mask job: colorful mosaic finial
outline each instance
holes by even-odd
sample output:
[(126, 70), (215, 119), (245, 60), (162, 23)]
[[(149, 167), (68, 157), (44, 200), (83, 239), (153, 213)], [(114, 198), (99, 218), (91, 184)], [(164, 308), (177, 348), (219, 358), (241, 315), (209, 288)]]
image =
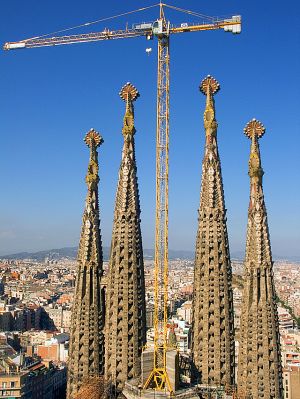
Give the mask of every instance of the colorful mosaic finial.
[(92, 143), (94, 142), (96, 148), (103, 144), (104, 141), (101, 135), (92, 128), (89, 131), (86, 135), (84, 139), (85, 142), (87, 146), (91, 148), (92, 147)]
[(254, 135), (255, 136), (258, 138), (260, 138), (264, 135), (265, 131), (265, 128), (263, 124), (259, 121), (254, 118), (249, 122), (247, 123), (244, 129), (244, 134), (250, 139), (252, 139)]
[(127, 82), (122, 88), (119, 94), (122, 100), (123, 99), (125, 101), (132, 100), (130, 101), (134, 101), (139, 97), (139, 93), (137, 89), (129, 82)]
[(207, 75), (207, 77), (203, 79), (201, 83), (199, 88), (201, 92), (205, 95), (207, 95), (208, 87), (210, 90), (211, 94), (216, 94), (220, 89), (220, 85), (217, 80), (210, 75)]

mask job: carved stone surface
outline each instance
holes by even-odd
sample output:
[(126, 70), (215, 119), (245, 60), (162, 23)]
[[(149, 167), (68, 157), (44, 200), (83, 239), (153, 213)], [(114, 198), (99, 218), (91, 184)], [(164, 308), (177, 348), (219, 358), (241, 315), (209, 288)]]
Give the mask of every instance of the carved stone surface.
[(113, 230), (107, 287), (106, 323), (105, 376), (119, 392), (127, 380), (139, 376), (141, 372), (141, 353), (146, 341), (145, 333), (146, 329), (145, 288), (142, 242), (140, 223), (140, 209), (135, 155), (134, 136), (135, 131), (134, 122), (133, 101), (138, 95), (138, 91), (129, 83), (122, 88), (120, 95), (126, 103), (126, 110), (122, 130), (124, 141), (115, 206)]
[(86, 143), (90, 149), (90, 157), (86, 179), (88, 190), (82, 222), (82, 227), (78, 253), (78, 268), (72, 317), (69, 351), (68, 377), (67, 394), (67, 399), (73, 399), (85, 380), (91, 377), (98, 377), (104, 374), (104, 319), (105, 315), (104, 302), (104, 291), (101, 282), (103, 270), (102, 247), (100, 229), (98, 197), (98, 167), (97, 148), (103, 141), (100, 135), (92, 129), (88, 133), (85, 138)]
[(206, 133), (205, 153), (202, 166), (202, 178), (196, 247), (194, 282), (192, 339), (192, 351), (193, 361), (196, 371), (196, 379), (203, 384), (231, 387), (234, 383), (234, 333), (232, 275), (226, 223), (226, 213), (221, 172), (221, 167), (217, 144), (217, 123), (215, 117), (215, 109), (213, 95), (219, 88), (218, 82), (213, 78), (209, 76), (201, 84), (200, 89), (207, 97), (204, 115), (204, 125)]
[(283, 399), (282, 373), (277, 308), (275, 300), (276, 295), (273, 277), (273, 266), (266, 209), (264, 201), (262, 182), (263, 171), (261, 165), (258, 138), (264, 134), (264, 127), (260, 122), (253, 120), (245, 127), (245, 133), (251, 140), (251, 149), (249, 163), (250, 189), (250, 200), (248, 212), (248, 219), (245, 264), (245, 281), (240, 330), (238, 372), (238, 394), (244, 398), (259, 399)]

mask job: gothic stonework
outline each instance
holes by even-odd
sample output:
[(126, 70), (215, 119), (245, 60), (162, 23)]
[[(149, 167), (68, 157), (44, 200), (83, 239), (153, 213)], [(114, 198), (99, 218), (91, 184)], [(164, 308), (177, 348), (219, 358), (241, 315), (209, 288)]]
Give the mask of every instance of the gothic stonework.
[(122, 130), (124, 141), (116, 199), (108, 278), (107, 289), (106, 324), (105, 377), (120, 392), (126, 380), (139, 376), (141, 372), (141, 353), (146, 341), (145, 333), (146, 329), (145, 289), (142, 241), (140, 225), (140, 209), (135, 155), (134, 136), (135, 132), (133, 102), (138, 96), (138, 91), (128, 82), (122, 89), (120, 93), (121, 98), (126, 102), (126, 109)]
[(261, 123), (254, 119), (246, 125), (245, 134), (251, 141), (251, 149), (249, 163), (250, 189), (250, 200), (248, 212), (248, 220), (245, 261), (245, 280), (240, 331), (238, 373), (238, 393), (240, 397), (252, 399), (283, 399), (282, 371), (279, 338), (279, 330), (277, 310), (275, 299), (275, 290), (273, 278), (273, 266), (266, 210), (264, 199), (262, 183), (263, 172), (261, 163), (258, 139), (264, 134), (265, 129)]
[(198, 381), (203, 384), (232, 387), (234, 383), (234, 330), (233, 309), (232, 276), (226, 221), (226, 215), (220, 163), (217, 144), (217, 123), (215, 117), (215, 109), (213, 96), (219, 89), (219, 84), (213, 77), (209, 76), (201, 82), (200, 90), (207, 96), (204, 117), (204, 125), (206, 133), (205, 153), (202, 166), (202, 177), (195, 262), (194, 279), (192, 342), (192, 355)]
[(101, 281), (103, 270), (102, 247), (100, 229), (98, 197), (98, 165), (97, 148), (103, 141), (100, 135), (92, 129), (88, 133), (85, 138), (86, 143), (90, 149), (90, 157), (86, 179), (88, 190), (82, 222), (82, 227), (78, 253), (78, 268), (72, 317), (69, 351), (68, 377), (67, 396), (68, 399), (73, 399), (82, 385), (84, 380), (91, 377), (98, 377), (104, 374), (104, 293)]

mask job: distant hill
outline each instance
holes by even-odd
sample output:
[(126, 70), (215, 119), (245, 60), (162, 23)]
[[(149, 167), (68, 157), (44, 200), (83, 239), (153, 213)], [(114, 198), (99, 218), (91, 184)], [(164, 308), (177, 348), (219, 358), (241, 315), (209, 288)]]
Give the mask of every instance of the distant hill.
[[(31, 259), (37, 261), (44, 261), (46, 258), (50, 260), (59, 260), (63, 258), (72, 259), (76, 259), (78, 247), (66, 247), (64, 248), (54, 249), (35, 252), (22, 252), (14, 254), (0, 256), (0, 259), (7, 259), (11, 260), (16, 259)], [(181, 259), (194, 260), (194, 251), (180, 250), (173, 250), (169, 249), (169, 259), (173, 260), (176, 259)], [(286, 260), (294, 262), (300, 262), (300, 257), (294, 256), (285, 257), (281, 256), (275, 256), (274, 254), (273, 258), (277, 261), (282, 260)], [(244, 257), (244, 251), (236, 251), (231, 253), (231, 260), (242, 260)], [(154, 259), (154, 249), (144, 249), (144, 259), (149, 260)], [(105, 261), (109, 260), (110, 247), (103, 247), (103, 256)]]
[(26, 259), (30, 259), (38, 261), (44, 261), (46, 257), (47, 258), (53, 260), (57, 260), (62, 258), (66, 258), (75, 259), (77, 255), (77, 247), (67, 247), (65, 248), (46, 250), (35, 252), (22, 252), (14, 254), (6, 255), (1, 256), (0, 258), (5, 259), (13, 260), (14, 259), (19, 259), (23, 260)]
[[(78, 247), (65, 247), (65, 248), (46, 250), (35, 252), (22, 252), (14, 254), (0, 256), (0, 258), (12, 260), (17, 259), (23, 260), (26, 259), (31, 259), (37, 261), (44, 261), (46, 258), (50, 260), (59, 260), (63, 258), (72, 259), (76, 259), (77, 255)], [(190, 251), (178, 250), (169, 250), (169, 259), (194, 259), (194, 252)], [(149, 260), (154, 259), (154, 250), (150, 249), (144, 249), (144, 259)], [(109, 259), (110, 247), (103, 247), (103, 256), (105, 261)]]

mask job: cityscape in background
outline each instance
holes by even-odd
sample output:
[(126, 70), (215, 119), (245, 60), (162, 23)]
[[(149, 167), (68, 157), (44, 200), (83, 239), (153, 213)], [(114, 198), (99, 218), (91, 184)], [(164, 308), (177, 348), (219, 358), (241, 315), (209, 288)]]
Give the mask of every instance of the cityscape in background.
[[(1, 296), (0, 305), (0, 398), (64, 398), (66, 387), (69, 336), (77, 266), (76, 259), (69, 257), (60, 257), (57, 252), (48, 251), (48, 257), (39, 261), (31, 259), (8, 259), (2, 258), (0, 262), (0, 292)], [(285, 399), (296, 398), (300, 391), (299, 381), (300, 367), (300, 263), (286, 260), (281, 260), (274, 263), (274, 276), (277, 294), (285, 394)], [(183, 355), (190, 353), (190, 336), (194, 265), (191, 259), (170, 259), (169, 294), (170, 329), (174, 329), (178, 348)], [(153, 316), (154, 302), (153, 298), (154, 264), (153, 259), (145, 259), (145, 274), (147, 318), (147, 342), (153, 341)], [(243, 282), (243, 261), (236, 259), (232, 259), (233, 277), (234, 312), (236, 335), (237, 341), (239, 331)], [(107, 273), (108, 262), (104, 261), (104, 268)]]
[[(244, 17), (234, 11), (228, 16), (214, 17), (162, 2), (125, 12), (112, 5), (88, 0), (81, 12), (72, 4), (72, 11), (61, 4), (59, 14), (42, 6), (46, 21), (29, 4), (18, 24), (8, 13), (7, 38), (3, 45), (4, 51), (38, 48), (30, 58), (6, 55), (7, 80), (3, 74), (4, 110), (2, 131), (10, 131), (3, 141), (4, 176), (1, 180), (6, 193), (1, 209), (7, 210), (1, 219), (0, 284), (0, 399), (300, 399), (300, 255), (298, 246), (296, 166), (292, 165), (298, 154), (293, 118), (284, 115), (282, 95), (290, 85), (285, 78), (292, 76), (294, 46), (287, 25), (281, 50), (271, 22), (273, 9), (260, 20), (256, 7)], [(87, 187), (78, 247), (61, 248), (76, 243), (78, 236), (79, 204), (85, 191), (82, 176), (86, 167), (81, 148), (76, 147), (88, 121), (102, 133), (90, 128), (83, 139), (90, 151), (85, 182)], [(200, 166), (199, 137), (199, 114), (191, 87), (205, 95), (201, 141), (205, 137), (198, 212), (185, 212), (195, 210)], [(28, 16), (33, 29), (51, 32), (54, 18), (67, 13), (73, 26), (38, 36), (29, 31), (18, 31)], [(103, 17), (78, 24), (89, 8), (89, 1), (94, 2)], [(240, 39), (214, 39), (212, 30), (241, 34), (243, 22), (246, 34)], [(188, 46), (180, 46), (180, 34), (204, 31), (202, 42), (191, 38)], [(116, 97), (118, 80), (127, 81), (118, 92), (125, 110), (121, 124)], [(138, 42), (122, 49), (119, 39), (146, 38), (141, 52)], [(100, 41), (111, 43), (99, 59), (91, 47)], [(269, 201), (275, 251), (272, 255), (267, 212)], [(141, 89), (143, 102), (138, 106), (135, 124), (135, 102), (140, 96), (138, 89), (127, 80), (133, 78)], [(219, 96), (217, 113), (214, 99), (221, 86), (217, 79), (210, 72), (224, 83), (225, 97)], [(267, 130), (270, 134), (261, 161), (260, 140)], [(90, 43), (79, 54), (72, 50), (74, 43)], [(52, 56), (40, 48), (54, 46), (57, 56)], [(288, 144), (283, 152), (283, 132), (290, 132)], [(263, 184), (265, 170), (268, 175), (265, 204)], [(199, 86), (189, 77), (205, 75)], [(294, 115), (295, 99), (291, 96), (289, 114)], [(152, 54), (153, 39), (157, 45), (157, 63)], [(227, 190), (235, 195), (225, 204)], [(169, 50), (181, 47), (180, 57)], [(218, 125), (221, 129), (220, 154), (218, 143)], [(101, 23), (94, 32), (84, 30)], [(247, 203), (247, 232), (244, 238), (244, 233)], [(195, 251), (181, 250), (190, 247), (195, 242)], [(149, 22), (138, 13), (146, 11)], [(281, 8), (276, 19), (284, 20)], [(155, 172), (155, 187), (149, 183)], [(112, 7), (114, 16), (105, 17)], [(174, 70), (174, 89), (170, 68)], [(121, 158), (118, 175), (115, 167)], [(249, 139), (247, 147), (240, 139)], [(60, 248), (35, 252), (42, 248)], [(295, 26), (290, 16), (288, 26)]]

